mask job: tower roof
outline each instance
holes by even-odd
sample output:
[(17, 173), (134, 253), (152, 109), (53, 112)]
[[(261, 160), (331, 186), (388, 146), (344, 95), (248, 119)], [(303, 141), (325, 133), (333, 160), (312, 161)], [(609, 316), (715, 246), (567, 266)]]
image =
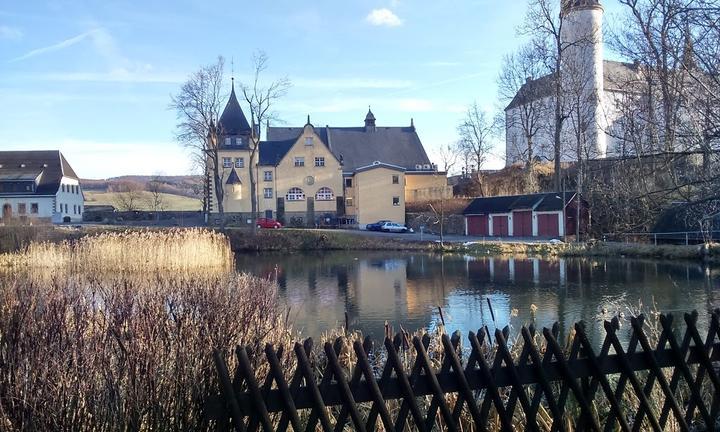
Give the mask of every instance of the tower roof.
[(221, 135), (239, 135), (251, 133), (251, 128), (241, 108), (235, 93), (233, 80), (231, 93), (228, 101), (218, 123)]
[(368, 112), (365, 119), (366, 123), (368, 121), (375, 121), (376, 119), (369, 106)]

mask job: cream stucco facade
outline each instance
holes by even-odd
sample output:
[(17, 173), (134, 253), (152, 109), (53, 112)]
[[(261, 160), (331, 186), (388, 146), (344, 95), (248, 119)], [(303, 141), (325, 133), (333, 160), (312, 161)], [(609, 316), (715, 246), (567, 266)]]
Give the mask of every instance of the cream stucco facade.
[(403, 169), (379, 163), (377, 165), (358, 170), (353, 177), (354, 194), (353, 199), (355, 207), (354, 212), (356, 222), (361, 227), (379, 220), (389, 220), (403, 224), (405, 220), (405, 174)]

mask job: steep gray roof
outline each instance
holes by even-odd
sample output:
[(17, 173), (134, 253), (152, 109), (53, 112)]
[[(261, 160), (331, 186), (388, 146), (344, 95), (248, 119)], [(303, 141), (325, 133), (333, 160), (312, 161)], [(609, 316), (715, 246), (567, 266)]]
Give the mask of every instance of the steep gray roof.
[(221, 135), (237, 135), (250, 134), (251, 128), (241, 108), (235, 93), (233, 81), (231, 93), (225, 108), (218, 122), (219, 130)]
[(226, 181), (226, 184), (232, 185), (237, 184), (242, 184), (242, 182), (234, 167), (233, 167)]
[(59, 150), (49, 150), (47, 151), (0, 151), (0, 177), (8, 181), (29, 180), (39, 177), (35, 193), (39, 195), (54, 195), (60, 187), (60, 182), (63, 176), (79, 180), (77, 175)]
[(266, 166), (276, 166), (295, 143), (298, 137), (292, 139), (271, 141), (261, 141), (259, 149), (259, 165)]
[[(614, 61), (605, 60), (603, 65), (604, 85), (604, 90), (615, 91), (627, 89), (627, 85), (638, 80), (638, 66), (633, 64)], [(512, 100), (505, 109), (506, 111), (524, 104), (551, 96), (553, 95), (554, 91), (555, 74), (549, 74), (533, 80), (528, 80), (520, 89)]]
[[(315, 128), (315, 131), (330, 149), (333, 154), (343, 162), (343, 171), (348, 172), (371, 164), (376, 161), (399, 166), (413, 171), (417, 164), (431, 164), (414, 127), (378, 127), (368, 132), (365, 127), (326, 127), (324, 128)], [(267, 136), (269, 141), (282, 141), (297, 138), (302, 132), (303, 128), (271, 127), (267, 131)]]

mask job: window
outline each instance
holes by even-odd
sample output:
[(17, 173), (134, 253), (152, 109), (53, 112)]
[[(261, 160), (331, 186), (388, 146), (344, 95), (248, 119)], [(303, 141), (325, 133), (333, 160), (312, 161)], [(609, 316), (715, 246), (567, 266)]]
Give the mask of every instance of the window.
[(400, 198), (398, 197), (393, 197), (392, 200), (393, 206), (399, 206), (400, 204)]
[(353, 182), (352, 178), (346, 178), (345, 181), (345, 186), (346, 188), (350, 188), (353, 187)]
[(243, 168), (244, 166), (244, 158), (242, 157), (238, 157), (240, 158), (235, 158), (235, 167), (238, 168)]
[(232, 158), (228, 157), (223, 157), (223, 167), (226, 168), (231, 168), (232, 166)]
[(24, 203), (19, 203), (18, 206), (18, 213), (21, 214), (26, 214), (26, 204)]
[(294, 160), (294, 166), (297, 167), (304, 167), (304, 157), (295, 157)]
[(39, 207), (38, 203), (31, 203), (31, 214), (38, 214), (39, 212)]
[(273, 176), (271, 175), (273, 174), (272, 171), (264, 171), (264, 181), (272, 181)]
[(324, 167), (325, 165), (325, 158), (323, 157), (315, 157), (315, 166), (318, 167)]
[(352, 207), (353, 205), (353, 198), (346, 198), (345, 203), (346, 203), (346, 207)]
[(305, 144), (306, 146), (310, 146), (313, 145), (313, 138), (311, 137), (306, 137), (305, 140)]
[(230, 146), (232, 145), (232, 141), (230, 137), (226, 137), (225, 140), (225, 146)]
[(63, 184), (61, 184), (61, 188), (62, 192), (65, 192), (65, 185)]
[(271, 188), (264, 188), (264, 198), (268, 199), (272, 199), (273, 197), (273, 189)]
[(285, 198), (289, 201), (296, 201), (303, 200), (305, 199), (305, 195), (301, 188), (293, 187), (288, 192)]
[(399, 184), (399, 176), (397, 175), (393, 175), (392, 178), (392, 184)]
[(315, 199), (319, 201), (329, 201), (334, 199), (334, 194), (332, 190), (327, 187), (323, 187), (318, 190), (316, 194)]

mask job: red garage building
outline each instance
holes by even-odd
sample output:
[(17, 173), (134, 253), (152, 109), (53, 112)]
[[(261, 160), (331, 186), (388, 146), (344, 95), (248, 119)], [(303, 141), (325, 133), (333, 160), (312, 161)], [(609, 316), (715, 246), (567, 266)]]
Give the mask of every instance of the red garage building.
[(576, 192), (566, 192), (564, 197), (559, 193), (546, 193), (478, 198), (474, 199), (464, 211), (465, 219), (465, 232), (467, 236), (494, 237), (532, 237), (555, 238), (574, 234), (577, 211), (576, 203), (581, 202), (581, 231), (585, 233), (587, 224), (587, 203), (582, 200), (578, 200)]

